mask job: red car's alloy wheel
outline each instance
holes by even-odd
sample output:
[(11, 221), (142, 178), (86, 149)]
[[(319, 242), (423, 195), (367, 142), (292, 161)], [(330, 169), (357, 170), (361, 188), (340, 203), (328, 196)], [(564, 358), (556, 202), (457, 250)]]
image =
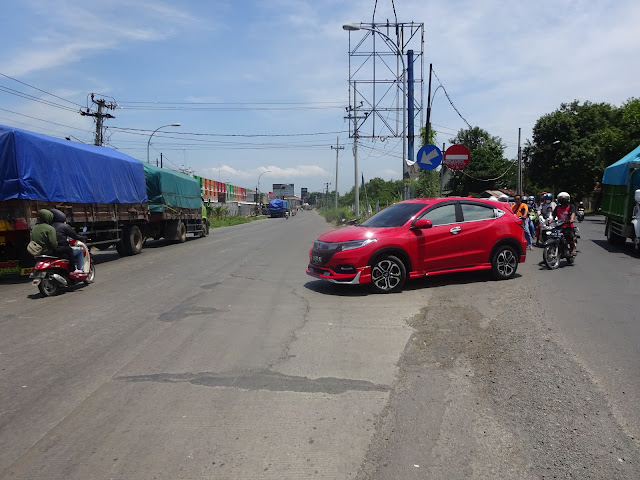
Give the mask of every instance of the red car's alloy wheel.
[(404, 265), (397, 257), (389, 255), (380, 258), (375, 261), (372, 266), (371, 273), (372, 288), (377, 292), (382, 293), (391, 293), (401, 290), (406, 277), (406, 270)]

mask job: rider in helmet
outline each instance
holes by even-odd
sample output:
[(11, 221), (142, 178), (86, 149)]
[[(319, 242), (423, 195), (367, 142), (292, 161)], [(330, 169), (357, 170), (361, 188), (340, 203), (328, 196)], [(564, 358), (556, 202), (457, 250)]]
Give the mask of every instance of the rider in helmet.
[(575, 205), (570, 204), (570, 195), (566, 192), (559, 193), (557, 198), (559, 203), (553, 211), (553, 216), (559, 220), (562, 224), (563, 233), (569, 244), (573, 255), (577, 254), (575, 242), (574, 220), (575, 222), (576, 212)]
[(547, 211), (550, 206), (553, 212), (556, 208), (556, 204), (557, 203), (553, 202), (553, 195), (550, 193), (545, 193), (542, 198), (542, 202), (539, 209), (539, 211), (543, 216)]

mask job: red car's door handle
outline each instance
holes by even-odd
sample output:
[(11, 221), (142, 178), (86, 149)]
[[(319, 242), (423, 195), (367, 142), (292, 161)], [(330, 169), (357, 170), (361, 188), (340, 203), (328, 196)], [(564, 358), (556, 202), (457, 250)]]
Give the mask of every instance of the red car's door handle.
[(452, 228), (451, 227), (450, 233), (452, 234), (456, 234), (460, 232), (461, 231), (461, 227), (457, 226)]

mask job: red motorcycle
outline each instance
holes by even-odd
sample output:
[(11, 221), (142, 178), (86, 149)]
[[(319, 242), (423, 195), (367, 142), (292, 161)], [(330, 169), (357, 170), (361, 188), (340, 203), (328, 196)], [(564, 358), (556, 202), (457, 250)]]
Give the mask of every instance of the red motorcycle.
[(83, 242), (70, 240), (70, 245), (83, 248), (84, 264), (83, 272), (75, 274), (70, 270), (69, 260), (47, 255), (41, 255), (36, 257), (36, 263), (34, 271), (30, 276), (34, 285), (37, 285), (41, 293), (44, 297), (48, 297), (58, 294), (61, 288), (77, 284), (81, 282), (88, 284), (93, 283), (95, 279), (95, 266), (89, 249)]

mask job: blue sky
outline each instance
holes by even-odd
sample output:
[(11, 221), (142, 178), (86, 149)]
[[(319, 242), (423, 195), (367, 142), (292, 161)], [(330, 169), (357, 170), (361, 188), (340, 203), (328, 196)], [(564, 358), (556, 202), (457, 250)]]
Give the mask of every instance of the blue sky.
[[(141, 160), (146, 160), (148, 135), (159, 126), (178, 122), (181, 127), (166, 127), (153, 136), (150, 151), (152, 162), (162, 153), (169, 167), (187, 166), (197, 174), (254, 189), (260, 174), (262, 191), (273, 183), (294, 183), (296, 189), (322, 190), (325, 182), (335, 183), (336, 136), (345, 149), (339, 151), (339, 192), (346, 192), (354, 183), (352, 147), (345, 118), (348, 95), (349, 34), (342, 29), (344, 23), (371, 22), (375, 6), (375, 22), (393, 21), (395, 11), (399, 22), (425, 23), (425, 81), (430, 62), (457, 109), (472, 126), (478, 126), (503, 139), (508, 159), (516, 156), (519, 126), (526, 141), (537, 118), (573, 100), (619, 104), (639, 94), (640, 4), (637, 0), (543, 0), (536, 2), (479, 1), (383, 0), (275, 0), (147, 1), (23, 0), (5, 8), (0, 23), (0, 118), (0, 123), (92, 144), (95, 130), (92, 119), (77, 112), (87, 104), (90, 92), (118, 103), (113, 119), (106, 120), (108, 145)], [(402, 150), (399, 140), (360, 140), (359, 169), (366, 178), (400, 179)], [(432, 118), (439, 146), (466, 126), (440, 89), (432, 101)], [(22, 93), (57, 104), (51, 105), (22, 97)]]

